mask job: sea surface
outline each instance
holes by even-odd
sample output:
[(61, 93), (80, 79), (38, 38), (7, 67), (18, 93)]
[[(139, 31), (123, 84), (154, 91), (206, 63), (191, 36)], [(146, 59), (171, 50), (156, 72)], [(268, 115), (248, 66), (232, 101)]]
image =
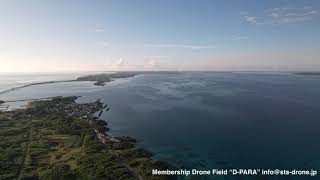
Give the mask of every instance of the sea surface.
[[(104, 86), (94, 86), (92, 82), (72, 82), (40, 85), (28, 87), (0, 95), (0, 100), (13, 100), (48, 97), (61, 95), (65, 96), (76, 95), (83, 96), (77, 101), (81, 102), (92, 101), (100, 98), (111, 107), (110, 111), (103, 113), (102, 118), (108, 122), (111, 128), (110, 134), (132, 136), (138, 140), (138, 146), (144, 147), (155, 154), (155, 158), (167, 161), (176, 166), (189, 169), (236, 168), (304, 169), (318, 169), (320, 174), (320, 76), (305, 76), (286, 73), (239, 73), (205, 72), (188, 72), (176, 74), (147, 74), (113, 81)], [(52, 80), (73, 79), (80, 74), (55, 75), (51, 74), (33, 75), (24, 74), (16, 75), (0, 75), (0, 90), (6, 89), (32, 82)], [(10, 109), (23, 107), (26, 102), (8, 103)]]

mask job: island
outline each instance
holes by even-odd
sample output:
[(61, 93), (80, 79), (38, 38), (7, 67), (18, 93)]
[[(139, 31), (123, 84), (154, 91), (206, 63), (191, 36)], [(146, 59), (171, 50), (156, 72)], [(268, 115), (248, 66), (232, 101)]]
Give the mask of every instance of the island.
[(91, 75), (79, 77), (75, 80), (78, 81), (93, 81), (95, 82), (94, 85), (103, 86), (104, 86), (106, 82), (109, 82), (115, 79), (120, 78), (126, 78), (131, 77), (142, 74), (175, 74), (179, 72), (173, 71), (124, 71), (122, 72), (110, 73), (106, 73)]
[(103, 86), (104, 86), (106, 82), (110, 82), (111, 81), (115, 78), (125, 78), (132, 77), (138, 74), (138, 72), (118, 72), (116, 73), (105, 73), (93, 75), (84, 76), (80, 77), (77, 78), (76, 81), (95, 81), (94, 85)]
[(151, 153), (142, 148), (135, 147), (136, 140), (130, 137), (113, 137), (106, 132), (109, 128), (107, 123), (94, 115), (108, 107), (98, 100), (94, 102), (86, 103), (76, 103), (77, 97), (73, 96), (71, 97), (56, 97), (48, 100), (30, 101), (25, 109), (19, 109), (11, 111), (0, 112), (0, 179), (63, 179), (68, 180), (79, 179), (142, 180), (163, 180), (176, 179), (176, 176), (152, 175), (152, 169), (165, 170), (172, 168), (167, 163), (153, 159)]
[(320, 76), (320, 72), (298, 72), (294, 74), (300, 75), (304, 75), (313, 76)]

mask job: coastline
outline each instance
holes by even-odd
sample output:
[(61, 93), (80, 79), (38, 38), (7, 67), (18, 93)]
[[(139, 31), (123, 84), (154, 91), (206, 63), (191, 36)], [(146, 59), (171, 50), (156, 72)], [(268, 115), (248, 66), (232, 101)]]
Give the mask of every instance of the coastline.
[[(156, 74), (179, 73), (177, 72), (171, 71), (173, 72), (161, 71), (136, 71), (131, 72), (123, 72), (109, 73), (105, 73), (90, 75), (81, 76), (75, 79), (67, 80), (48, 81), (32, 83), (20, 86), (14, 87), (1, 91), (0, 90), (0, 95), (9, 92), (13, 91), (27, 87), (39, 85), (48, 84), (58, 83), (69, 82), (89, 81), (94, 82), (94, 85), (99, 86), (104, 86), (106, 82), (109, 82), (119, 78), (126, 78), (133, 77), (140, 74)], [(0, 103), (1, 105), (1, 101), (0, 99)]]
[[(129, 179), (177, 179), (173, 176), (152, 176), (152, 169), (168, 169), (169, 165), (163, 162), (151, 159), (152, 154), (144, 149), (135, 147), (136, 140), (130, 137), (115, 137), (109, 136), (106, 132), (108, 129), (106, 122), (93, 115), (94, 113), (105, 110), (109, 107), (98, 100), (92, 103), (79, 104), (74, 101), (79, 97), (72, 96), (70, 97), (56, 97), (50, 100), (36, 101), (31, 101), (26, 109), (22, 109), (6, 112), (0, 112), (1, 136), (5, 137), (3, 142), (1, 142), (0, 147), (2, 147), (1, 168), (1, 179), (7, 179), (36, 178), (40, 179), (57, 176), (62, 176), (68, 179), (77, 179), (88, 176), (98, 178)], [(9, 154), (14, 153), (14, 156)]]

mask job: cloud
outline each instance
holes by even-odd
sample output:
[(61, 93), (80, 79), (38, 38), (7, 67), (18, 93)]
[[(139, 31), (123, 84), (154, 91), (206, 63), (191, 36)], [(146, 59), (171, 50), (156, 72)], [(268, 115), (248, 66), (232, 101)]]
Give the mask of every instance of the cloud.
[(151, 69), (160, 68), (160, 70), (163, 66), (164, 65), (162, 61), (160, 60), (164, 60), (169, 58), (169, 56), (155, 55), (157, 56), (145, 56), (143, 59), (144, 65), (143, 63), (143, 68), (146, 69)]
[(270, 14), (271, 17), (278, 18), (280, 15), (277, 13), (274, 12)]
[(244, 20), (247, 22), (252, 24), (256, 24), (257, 22), (257, 18), (253, 16), (244, 16)]
[(95, 32), (104, 32), (106, 30), (102, 29), (95, 29)]
[(272, 25), (281, 24), (296, 23), (308, 21), (312, 19), (318, 14), (317, 10), (312, 9), (312, 7), (293, 8), (285, 7), (277, 7), (279, 8), (274, 8), (268, 9), (262, 12), (262, 14), (258, 16), (251, 16), (247, 15), (243, 16), (243, 20), (248, 23), (250, 24), (261, 25)]
[(169, 56), (157, 55), (154, 55), (150, 56), (145, 56), (144, 59), (151, 59), (149, 58), (154, 59), (166, 59), (171, 57)]
[(124, 67), (122, 66), (126, 65), (126, 61), (123, 59), (121, 58), (117, 60), (112, 63), (113, 68), (114, 67), (118, 67), (116, 68), (120, 67)]
[(102, 41), (96, 42), (97, 45), (105, 46), (109, 46), (110, 44), (108, 42)]
[(145, 63), (144, 68), (151, 68), (149, 69), (155, 68), (159, 65), (158, 61), (155, 60), (155, 59), (152, 59), (148, 60), (146, 64)]
[(250, 38), (247, 36), (235, 36), (234, 35), (233, 40), (245, 40)]
[(208, 49), (215, 48), (215, 46), (210, 46), (198, 45), (194, 45), (178, 44), (146, 44), (148, 45), (144, 45), (150, 47), (167, 48), (183, 48), (196, 50), (203, 49)]
[(108, 61), (107, 59), (105, 66), (106, 64), (106, 69), (111, 70), (121, 70), (127, 67), (128, 65), (128, 63), (122, 58), (108, 58)]
[(318, 14), (318, 11), (314, 10), (312, 10), (307, 12), (303, 15), (313, 15)]
[[(152, 56), (150, 57), (145, 57), (142, 64), (141, 68), (145, 70), (176, 70), (176, 68), (171, 64), (167, 61), (164, 60), (168, 58), (167, 57), (157, 56)], [(173, 68), (175, 69), (172, 69)]]
[(170, 61), (167, 60), (168, 56), (143, 56), (145, 57), (133, 58), (128, 57), (124, 58), (115, 58), (111, 57), (107, 58), (103, 66), (105, 70), (112, 71), (118, 71), (120, 70), (125, 71), (129, 71), (134, 70), (132, 71), (142, 70), (146, 70), (150, 71), (155, 70), (176, 70), (175, 66), (172, 65)]

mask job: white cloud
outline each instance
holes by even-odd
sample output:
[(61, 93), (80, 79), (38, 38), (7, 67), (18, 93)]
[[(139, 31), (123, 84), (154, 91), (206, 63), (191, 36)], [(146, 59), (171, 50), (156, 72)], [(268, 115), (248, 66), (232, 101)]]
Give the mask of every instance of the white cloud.
[(305, 15), (313, 15), (318, 14), (318, 11), (314, 10), (310, 11), (309, 11), (304, 14)]
[(164, 56), (161, 55), (157, 56), (145, 56), (143, 59), (144, 65), (143, 63), (143, 68), (146, 69), (151, 70), (158, 69), (162, 69), (164, 66), (163, 60), (165, 60), (169, 58), (169, 56)]
[(108, 42), (102, 41), (96, 42), (97, 45), (105, 46), (109, 46), (110, 44)]
[(277, 13), (274, 12), (270, 14), (271, 17), (278, 18), (280, 15)]
[(235, 36), (234, 35), (233, 40), (245, 40), (250, 38), (247, 36)]
[(106, 69), (111, 70), (121, 70), (127, 67), (128, 65), (128, 63), (122, 58), (108, 58), (108, 60), (106, 62)]
[(111, 67), (116, 69), (124, 67), (127, 63), (126, 62), (123, 58), (119, 58), (119, 59), (114, 61), (113, 63), (112, 61)]
[(145, 70), (146, 68), (151, 69), (156, 68), (158, 64), (158, 63), (159, 62), (154, 59), (149, 59), (144, 66)]
[(244, 20), (247, 22), (252, 24), (256, 24), (257, 22), (257, 18), (253, 16), (244, 16)]
[(215, 48), (215, 46), (211, 46), (199, 45), (194, 45), (178, 44), (146, 44), (148, 45), (144, 45), (150, 47), (167, 48), (184, 48), (197, 50), (202, 49), (208, 49)]
[(262, 14), (258, 16), (248, 16), (250, 15), (243, 16), (244, 21), (251, 24), (262, 25), (271, 25), (280, 24), (295, 23), (307, 21), (312, 19), (318, 14), (317, 10), (312, 9), (312, 7), (294, 8), (285, 7), (281, 7), (279, 8), (274, 8), (268, 9), (262, 12)]
[(166, 59), (171, 57), (169, 56), (157, 55), (154, 55), (150, 56), (145, 56), (144, 59), (151, 59), (149, 58), (156, 59)]
[(111, 57), (106, 60), (103, 66), (105, 70), (112, 71), (116, 71), (123, 70), (121, 71), (140, 70), (168, 70), (176, 70), (175, 66), (174, 66), (169, 62), (171, 61), (167, 61), (167, 56), (144, 56), (146, 57), (132, 58), (128, 57), (124, 58), (113, 58)]
[(141, 68), (145, 70), (176, 70), (177, 66), (169, 62), (171, 61), (165, 61), (166, 58), (158, 57), (148, 57), (144, 59)]
[(104, 32), (106, 30), (102, 29), (95, 29), (95, 32)]

